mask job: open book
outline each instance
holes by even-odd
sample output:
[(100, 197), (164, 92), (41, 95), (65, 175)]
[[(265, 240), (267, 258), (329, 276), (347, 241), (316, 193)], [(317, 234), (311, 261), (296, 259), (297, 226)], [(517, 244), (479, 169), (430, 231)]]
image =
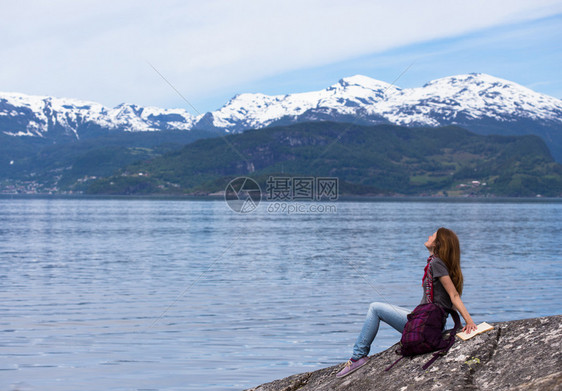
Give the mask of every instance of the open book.
[(493, 329), (494, 327), (485, 322), (481, 323), (482, 324), (477, 325), (477, 329), (469, 334), (465, 332), (461, 332), (456, 334), (457, 336), (463, 340), (467, 340), (479, 334)]

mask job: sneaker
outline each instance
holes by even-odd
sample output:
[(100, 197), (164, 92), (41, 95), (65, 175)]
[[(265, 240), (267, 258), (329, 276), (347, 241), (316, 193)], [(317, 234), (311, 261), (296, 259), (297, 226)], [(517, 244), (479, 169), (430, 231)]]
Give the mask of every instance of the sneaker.
[(348, 375), (357, 370), (364, 365), (369, 361), (369, 357), (364, 357), (362, 358), (361, 358), (356, 361), (349, 360), (345, 365), (344, 369), (338, 373), (337, 372), (336, 377), (340, 378)]

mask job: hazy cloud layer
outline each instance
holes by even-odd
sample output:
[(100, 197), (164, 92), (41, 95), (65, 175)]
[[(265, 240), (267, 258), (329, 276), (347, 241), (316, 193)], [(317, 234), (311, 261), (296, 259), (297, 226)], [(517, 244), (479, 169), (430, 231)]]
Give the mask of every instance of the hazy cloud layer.
[(147, 63), (154, 64), (178, 90), (195, 99), (203, 99), (214, 94), (236, 92), (237, 86), (295, 70), (316, 67), (415, 43), (456, 36), (494, 26), (531, 20), (562, 12), (562, 4), (558, 1), (482, 1), (462, 2), (440, 1), (227, 1), (168, 1), (155, 2), (141, 1), (58, 1), (40, 2), (20, 1), (0, 4), (0, 33), (4, 37), (0, 66), (0, 90), (70, 97), (97, 101), (112, 106), (124, 101), (143, 105), (172, 106), (179, 99)]

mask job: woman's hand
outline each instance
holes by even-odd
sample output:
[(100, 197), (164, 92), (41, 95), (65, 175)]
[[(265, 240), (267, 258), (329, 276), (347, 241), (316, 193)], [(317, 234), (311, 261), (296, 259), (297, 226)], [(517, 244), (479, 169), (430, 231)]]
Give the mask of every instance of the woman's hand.
[(466, 326), (462, 329), (462, 332), (467, 332), (465, 333), (470, 334), (471, 332), (476, 330), (477, 328), (476, 324), (473, 322), (467, 322)]

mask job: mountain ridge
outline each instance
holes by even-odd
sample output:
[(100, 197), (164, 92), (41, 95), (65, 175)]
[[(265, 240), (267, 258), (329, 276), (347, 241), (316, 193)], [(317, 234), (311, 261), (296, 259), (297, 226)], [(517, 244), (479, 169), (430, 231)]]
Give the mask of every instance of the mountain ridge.
[[(215, 126), (236, 130), (241, 126), (260, 127), (269, 125), (285, 116), (300, 116), (308, 110), (322, 110), (336, 109), (341, 114), (354, 115), (359, 118), (373, 116), (376, 122), (380, 116), (392, 124), (407, 126), (440, 126), (450, 124), (446, 120), (454, 119), (459, 111), (474, 119), (485, 117), (506, 120), (499, 114), (516, 114), (521, 117), (562, 124), (562, 100), (535, 92), (516, 83), (484, 74), (466, 74), (435, 79), (420, 87), (402, 89), (391, 84), (360, 75), (344, 78), (324, 90), (283, 95), (247, 94), (239, 94), (218, 110), (212, 112)], [(439, 111), (441, 105), (448, 110), (442, 121), (432, 114)], [(252, 121), (246, 117), (253, 114)], [(511, 94), (504, 98), (508, 90)], [(254, 110), (247, 109), (253, 106)], [(417, 110), (411, 109), (417, 106)]]
[(338, 177), (343, 194), (463, 196), (467, 195), (533, 197), (538, 195), (556, 197), (562, 196), (562, 165), (554, 162), (543, 140), (534, 135), (516, 136), (484, 136), (453, 126), (433, 128), (411, 128), (392, 125), (354, 125), (331, 122), (311, 122), (251, 130), (243, 133), (224, 136), (227, 140), (212, 138), (198, 140), (180, 149), (146, 161), (130, 165), (111, 176), (91, 183), (88, 188), (74, 188), (92, 194), (132, 195), (137, 194), (210, 194), (224, 190), (227, 183), (235, 177), (245, 176), (254, 177), (263, 187), (268, 176), (321, 177)]
[(510, 81), (481, 73), (473, 73), (433, 79), (421, 87), (403, 88), (362, 75), (349, 76), (322, 90), (280, 95), (268, 95), (260, 93), (247, 93), (237, 94), (217, 110), (194, 116), (184, 109), (163, 109), (150, 106), (144, 107), (125, 103), (109, 108), (95, 102), (73, 99), (0, 92), (0, 135), (52, 138), (58, 143), (61, 137), (66, 141), (97, 134), (96, 129), (128, 132), (170, 130), (189, 131), (194, 129), (228, 133), (238, 133), (251, 129), (302, 122), (319, 121), (350, 122), (360, 124), (392, 124), (406, 126), (435, 126), (458, 125), (481, 134), (537, 134), (546, 141), (553, 155), (558, 161), (562, 161), (562, 100), (542, 94)]
[(480, 134), (536, 134), (545, 140), (556, 160), (562, 163), (562, 100), (539, 93), (511, 81), (480, 73), (444, 77), (429, 81), (420, 87), (403, 88), (362, 75), (349, 76), (322, 90), (279, 95), (268, 95), (260, 93), (244, 93), (236, 95), (216, 111), (193, 115), (183, 108), (169, 109), (123, 103), (111, 109), (95, 102), (73, 99), (0, 92), (0, 136), (41, 137), (58, 143), (85, 137), (97, 137), (101, 131), (142, 132), (167, 130), (174, 131), (210, 131), (222, 133), (239, 133), (251, 129), (313, 121), (331, 121), (361, 124), (392, 124), (411, 127), (458, 125)]
[[(341, 110), (341, 114), (357, 114), (357, 108), (366, 109), (368, 113), (381, 115), (391, 123), (404, 126), (443, 126), (420, 109), (417, 115), (400, 110), (400, 106), (410, 106), (423, 102), (426, 106), (424, 110), (437, 109), (439, 105), (448, 105), (464, 110), (470, 110), (473, 117), (484, 116), (498, 117), (501, 110), (509, 110), (531, 119), (562, 123), (562, 100), (537, 92), (513, 82), (481, 73), (473, 73), (446, 77), (429, 81), (421, 87), (403, 88), (362, 75), (356, 75), (342, 78), (336, 83), (322, 90), (279, 95), (268, 95), (261, 93), (245, 93), (237, 94), (217, 110), (195, 116), (181, 108), (162, 108), (123, 103), (111, 108), (93, 101), (7, 92), (0, 92), (0, 117), (15, 116), (22, 113), (16, 110), (8, 111), (9, 106), (26, 108), (38, 114), (38, 121), (31, 121), (30, 126), (47, 125), (45, 110), (52, 109), (56, 118), (58, 114), (67, 114), (77, 110), (77, 117), (66, 117), (75, 120), (81, 115), (85, 121), (92, 121), (109, 128), (128, 127), (133, 131), (147, 131), (165, 129), (155, 118), (161, 116), (175, 116), (176, 121), (169, 119), (169, 125), (181, 130), (188, 130), (206, 125), (202, 122), (204, 115), (212, 114), (213, 126), (224, 129), (229, 132), (244, 129), (265, 127), (286, 115), (299, 116), (309, 109), (320, 108)], [(497, 101), (511, 88), (511, 99), (504, 98), (502, 106)], [(253, 116), (254, 122), (243, 118), (249, 115)], [(18, 134), (2, 128), (3, 133)], [(34, 135), (31, 128), (30, 132), (18, 135)], [(246, 121), (246, 125), (240, 126), (239, 121)], [(449, 108), (452, 118), (455, 111)], [(269, 113), (264, 113), (264, 109), (268, 109)], [(132, 121), (135, 116), (138, 122)], [(85, 115), (88, 110), (92, 113)]]

